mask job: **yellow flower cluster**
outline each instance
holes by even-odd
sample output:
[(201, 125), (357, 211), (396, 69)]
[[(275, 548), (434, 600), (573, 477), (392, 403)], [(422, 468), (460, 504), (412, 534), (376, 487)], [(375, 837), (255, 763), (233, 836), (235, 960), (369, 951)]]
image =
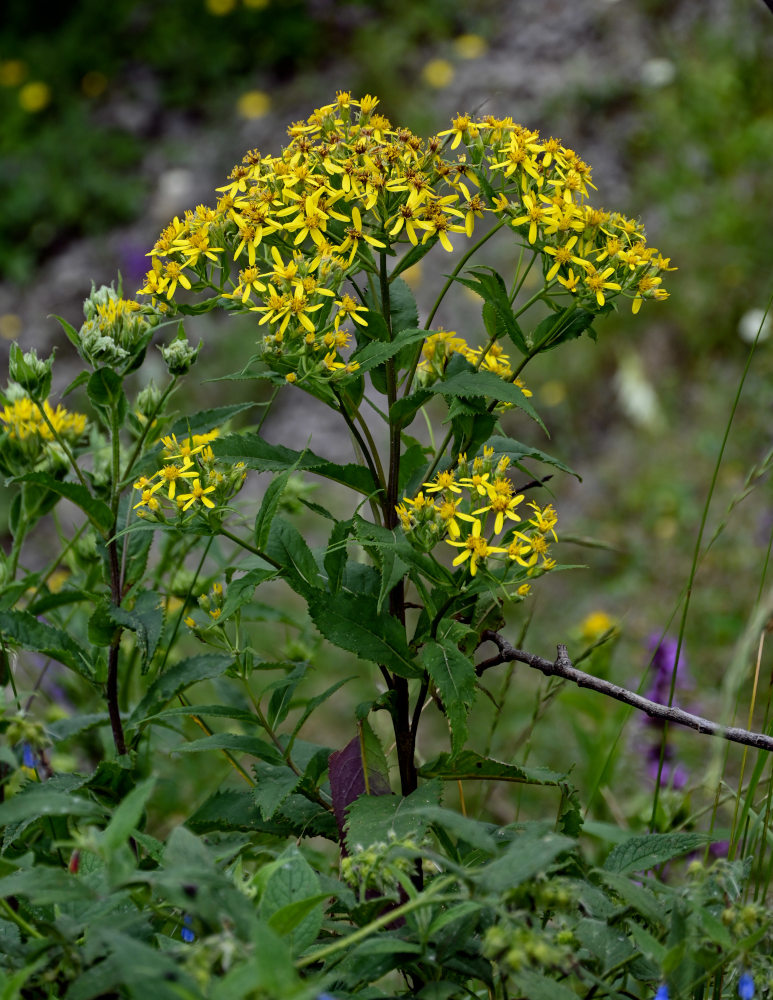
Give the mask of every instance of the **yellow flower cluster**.
[[(511, 480), (506, 476), (509, 460), (505, 455), (495, 461), (492, 448), (488, 448), (469, 465), (464, 455), (459, 456), (456, 466), (440, 473), (413, 498), (404, 497), (396, 509), (403, 529), (411, 541), (424, 551), (431, 551), (440, 540), (460, 550), (453, 560), (454, 567), (465, 564), (473, 577), (490, 556), (505, 566), (508, 582), (512, 582), (514, 576), (529, 577), (550, 570), (557, 564), (549, 555), (550, 538), (556, 540), (557, 515), (552, 505), (542, 507), (531, 501), (526, 503), (529, 512), (523, 510), (524, 494), (515, 494)], [(529, 592), (527, 586), (517, 591), (520, 597)]]
[(53, 442), (58, 436), (70, 442), (75, 442), (82, 436), (86, 428), (87, 420), (86, 415), (68, 411), (60, 404), (54, 409), (46, 399), (43, 404), (43, 410), (48, 421), (44, 417), (38, 405), (27, 396), (21, 396), (0, 410), (0, 422), (4, 425), (10, 440), (23, 441), (34, 437), (44, 442)]
[(151, 477), (141, 476), (134, 484), (134, 489), (140, 492), (140, 500), (133, 506), (140, 518), (151, 516), (164, 521), (170, 509), (180, 513), (213, 509), (226, 503), (241, 487), (246, 477), (246, 470), (243, 463), (237, 463), (224, 472), (216, 468), (216, 459), (210, 444), (220, 433), (217, 429), (201, 435), (192, 435), (180, 441), (173, 435), (161, 438), (163, 464)]
[(201, 205), (167, 225), (149, 255), (153, 263), (140, 293), (172, 300), (179, 287), (197, 292), (212, 288), (233, 310), (255, 309), (266, 329), (263, 354), (276, 370), (302, 378), (309, 374), (328, 376), (340, 372), (339, 352), (347, 343), (342, 323), (368, 324), (366, 305), (343, 293), (344, 280), (358, 270), (374, 271), (373, 251), (391, 253), (396, 245), (438, 242), (450, 253), (453, 237), (471, 238), (477, 221), (491, 215), (510, 225), (526, 246), (542, 254), (545, 278), (550, 295), (571, 295), (592, 311), (621, 294), (630, 298), (636, 312), (644, 298), (665, 298), (660, 272), (672, 269), (646, 242), (638, 222), (586, 205), (591, 169), (568, 147), (504, 118), (456, 116), (451, 127), (426, 140), (377, 113), (377, 98), (339, 92), (335, 101), (289, 127), (290, 142), (278, 157), (250, 150), (232, 172), (214, 209)]
[(417, 380), (420, 385), (428, 385), (442, 377), (448, 362), (453, 354), (458, 353), (478, 369), (494, 373), (518, 386), (526, 397), (532, 396), (532, 392), (526, 387), (520, 378), (512, 379), (513, 371), (510, 365), (510, 358), (499, 343), (490, 344), (484, 355), (483, 348), (471, 348), (466, 340), (455, 332), (441, 329), (427, 337), (423, 342), (421, 359), (417, 367)]

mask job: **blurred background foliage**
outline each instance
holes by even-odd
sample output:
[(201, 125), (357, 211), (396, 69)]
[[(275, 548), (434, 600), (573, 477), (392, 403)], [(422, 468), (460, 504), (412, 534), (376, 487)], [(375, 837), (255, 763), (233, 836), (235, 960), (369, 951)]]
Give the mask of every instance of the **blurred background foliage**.
[[(289, 120), (332, 98), (336, 87), (379, 94), (385, 115), (424, 133), (442, 129), (457, 111), (505, 114), (564, 140), (595, 167), (596, 203), (643, 218), (651, 241), (680, 269), (669, 276), (670, 301), (639, 314), (610, 316), (594, 349), (586, 341), (568, 346), (558, 371), (550, 354), (530, 367), (527, 381), (552, 436), (549, 449), (583, 474), (582, 484), (565, 477), (551, 481), (564, 540), (562, 561), (588, 567), (541, 580), (530, 621), (513, 620), (511, 635), (545, 656), (564, 638), (575, 656), (606, 635), (584, 665), (632, 688), (643, 682), (655, 636), (675, 632), (700, 518), (735, 390), (773, 283), (773, 18), (761, 0), (628, 0), (473, 2), (394, 0), (166, 0), (162, 3), (86, 0), (53, 6), (6, 0), (0, 38), (0, 336), (37, 347), (42, 317), (53, 311), (78, 322), (78, 300), (120, 267), (131, 291), (146, 267), (144, 254), (169, 216), (208, 198), (248, 146), (277, 151)], [(703, 545), (728, 521), (699, 569), (684, 645), (694, 681), (677, 698), (694, 710), (729, 720), (741, 689), (723, 692), (722, 683), (764, 583), (773, 520), (768, 487), (769, 415), (773, 362), (764, 330), (723, 461)], [(646, 733), (640, 724), (623, 728), (626, 713), (583, 691), (558, 691), (521, 670), (513, 684), (518, 707), (503, 706), (491, 737), (493, 753), (562, 768), (576, 760), (574, 778), (593, 801), (592, 812), (635, 826), (647, 823)], [(664, 800), (661, 829), (691, 821), (690, 791), (701, 786), (712, 753), (702, 737), (673, 736), (690, 781)], [(340, 668), (326, 660), (313, 631), (267, 620), (290, 658), (313, 656), (322, 675)], [(200, 766), (180, 762), (160, 786), (171, 821), (201, 776)], [(233, 369), (232, 338), (207, 337), (202, 364), (215, 374)], [(509, 432), (547, 448), (543, 436), (514, 423)], [(78, 693), (51, 691), (54, 712)], [(350, 685), (352, 708), (364, 693)]]

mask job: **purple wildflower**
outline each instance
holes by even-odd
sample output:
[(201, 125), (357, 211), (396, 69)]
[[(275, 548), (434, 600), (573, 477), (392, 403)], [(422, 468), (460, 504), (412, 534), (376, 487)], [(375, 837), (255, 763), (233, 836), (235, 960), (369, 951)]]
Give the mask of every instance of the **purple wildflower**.
[(755, 994), (755, 987), (753, 978), (751, 974), (745, 971), (740, 977), (738, 983), (738, 994), (741, 1000), (752, 1000)]
[(34, 769), (36, 764), (35, 755), (29, 743), (25, 742), (22, 745), (22, 762), (24, 767)]
[(658, 989), (655, 995), (654, 1000), (669, 1000), (669, 993), (668, 988), (666, 984), (661, 984)]
[[(677, 663), (678, 640), (668, 637), (663, 637), (656, 633), (649, 637), (648, 647), (651, 654), (652, 678), (646, 696), (651, 700), (664, 705), (668, 704), (674, 668), (676, 663), (675, 689), (689, 687), (689, 678), (685, 659), (681, 652)], [(658, 738), (648, 745), (644, 752), (647, 774), (652, 781), (656, 781), (659, 773), (661, 782), (678, 790), (684, 788), (688, 781), (688, 771), (683, 767), (674, 761), (675, 753), (673, 745), (667, 743), (664, 750), (661, 768), (661, 740)], [(659, 719), (648, 717), (643, 721), (647, 727), (662, 732), (664, 723)]]

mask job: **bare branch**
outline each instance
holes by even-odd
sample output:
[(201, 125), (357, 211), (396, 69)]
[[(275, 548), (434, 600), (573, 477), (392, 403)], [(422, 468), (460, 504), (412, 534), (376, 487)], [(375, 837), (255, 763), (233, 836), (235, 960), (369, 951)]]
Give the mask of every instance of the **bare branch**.
[(622, 702), (654, 718), (686, 727), (699, 732), (763, 750), (773, 751), (773, 737), (736, 727), (728, 727), (677, 708), (660, 704), (622, 687), (574, 668), (568, 655), (566, 644), (557, 644), (557, 659), (553, 662), (525, 651), (514, 648), (496, 632), (485, 630), (482, 635), (482, 641), (491, 641), (499, 648), (499, 654), (484, 661), (477, 665), (476, 670), (479, 677), (486, 670), (503, 662), (518, 661), (549, 676), (557, 676), (573, 682), (580, 687), (590, 689)]

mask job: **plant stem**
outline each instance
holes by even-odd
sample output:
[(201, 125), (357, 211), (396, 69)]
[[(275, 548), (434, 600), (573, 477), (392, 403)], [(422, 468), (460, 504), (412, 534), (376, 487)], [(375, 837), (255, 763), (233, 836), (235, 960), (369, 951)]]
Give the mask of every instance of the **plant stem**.
[(429, 905), (435, 905), (446, 902), (458, 901), (458, 893), (444, 897), (439, 893), (452, 885), (457, 876), (448, 876), (435, 880), (424, 892), (395, 909), (391, 909), (355, 932), (301, 958), (296, 963), (296, 968), (301, 969), (324, 959), (365, 939), (383, 927), (393, 923), (413, 911)]

